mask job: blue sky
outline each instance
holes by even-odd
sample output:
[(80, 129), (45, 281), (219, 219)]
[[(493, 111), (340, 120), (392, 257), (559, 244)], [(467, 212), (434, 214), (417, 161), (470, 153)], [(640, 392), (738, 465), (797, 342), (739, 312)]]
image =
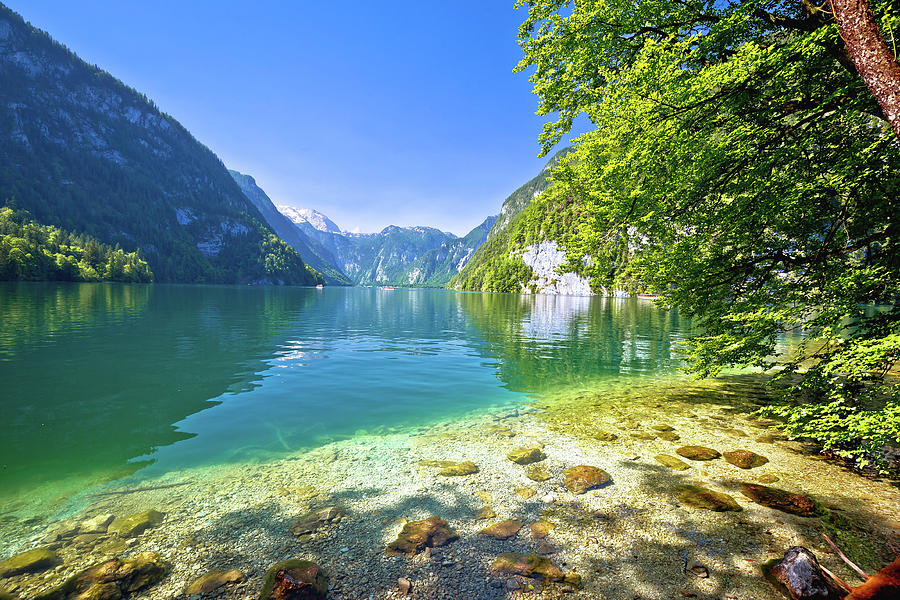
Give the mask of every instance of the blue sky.
[(537, 102), (526, 75), (511, 73), (521, 54), (515, 34), (526, 13), (513, 9), (513, 0), (356, 2), (157, 0), (5, 0), (9, 7), (77, 53), (153, 99), (162, 110), (174, 116), (231, 168), (251, 174), (276, 203), (318, 209), (347, 230), (376, 231), (388, 225), (430, 225), (462, 236), (489, 215), (497, 213), (505, 196), (536, 174), (547, 160), (537, 158), (541, 118), (536, 116)]

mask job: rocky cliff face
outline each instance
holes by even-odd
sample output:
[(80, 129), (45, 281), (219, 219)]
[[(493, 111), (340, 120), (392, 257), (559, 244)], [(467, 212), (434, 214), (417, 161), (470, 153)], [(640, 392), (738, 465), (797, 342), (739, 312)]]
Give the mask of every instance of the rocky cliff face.
[(538, 293), (549, 294), (584, 296), (594, 295), (588, 279), (571, 272), (560, 272), (560, 268), (565, 261), (566, 256), (564, 250), (560, 248), (555, 241), (547, 241), (536, 244), (527, 247), (522, 254), (521, 259), (533, 272), (531, 284)]
[[(100, 69), (88, 65), (0, 3), (0, 203), (27, 210), (39, 222), (90, 235), (110, 244), (120, 244), (125, 250), (141, 249), (158, 281), (242, 282), (255, 281), (309, 283), (315, 280), (292, 250), (268, 236), (273, 235), (215, 155), (171, 117), (160, 112), (147, 98)], [(291, 265), (294, 275), (266, 271), (266, 256), (276, 252)]]

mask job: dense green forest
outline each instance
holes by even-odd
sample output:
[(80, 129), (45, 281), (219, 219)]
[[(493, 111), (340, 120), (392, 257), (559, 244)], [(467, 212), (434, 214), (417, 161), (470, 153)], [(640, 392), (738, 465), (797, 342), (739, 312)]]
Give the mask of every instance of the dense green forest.
[(125, 252), (120, 248), (100, 243), (88, 236), (72, 234), (56, 227), (40, 225), (31, 220), (24, 214), (17, 214), (7, 206), (0, 209), (0, 281), (22, 280), (27, 281), (112, 281), (145, 283), (154, 280), (148, 264), (135, 252)]
[[(857, 72), (833, 15), (803, 3), (743, 1), (724, 4), (701, 0), (621, 0), (572, 3), (560, 0), (519, 0), (529, 14), (519, 33), (524, 56), (517, 69), (530, 71), (543, 115), (555, 115), (540, 137), (546, 151), (562, 138), (578, 115), (587, 115), (597, 128), (579, 139), (576, 150), (555, 173), (543, 202), (577, 206), (574, 233), (566, 238), (569, 266), (607, 288), (635, 278), (700, 325), (702, 333), (686, 341), (685, 355), (694, 374), (712, 377), (728, 366), (757, 366), (771, 371), (782, 401), (764, 412), (782, 417), (789, 433), (818, 440), (826, 451), (855, 460), (860, 466), (879, 461), (883, 447), (900, 444), (900, 387), (889, 373), (900, 358), (900, 310), (895, 303), (900, 291), (900, 144), (882, 109)], [(889, 1), (870, 4), (885, 40), (900, 38), (899, 22)], [(789, 333), (802, 335), (803, 342), (789, 355), (777, 356), (777, 341)]]

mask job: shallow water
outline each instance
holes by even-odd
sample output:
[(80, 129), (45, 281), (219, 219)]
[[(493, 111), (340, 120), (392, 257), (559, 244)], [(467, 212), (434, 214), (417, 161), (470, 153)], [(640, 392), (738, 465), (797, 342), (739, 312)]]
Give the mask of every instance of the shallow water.
[(358, 433), (395, 430), (449, 418), (473, 410), (523, 401), (535, 393), (605, 377), (671, 374), (678, 370), (673, 348), (685, 331), (675, 312), (665, 312), (642, 300), (456, 293), (432, 290), (327, 289), (94, 284), (0, 284), (0, 379), (2, 383), (3, 443), (0, 449), (0, 510), (16, 511), (27, 496), (46, 509), (93, 484), (134, 473), (149, 476), (198, 465), (264, 459)]
[[(900, 530), (900, 491), (891, 482), (862, 477), (785, 438), (750, 415), (767, 397), (758, 377), (741, 372), (698, 383), (680, 374), (675, 349), (690, 325), (642, 300), (476, 294), (421, 290), (309, 289), (41, 284), (0, 286), (0, 375), (5, 383), (0, 506), (0, 558), (36, 547), (54, 548), (60, 560), (51, 570), (1, 579), (0, 588), (25, 599), (109, 558), (154, 551), (169, 566), (165, 578), (134, 595), (137, 600), (178, 598), (197, 576), (212, 569), (240, 569), (246, 578), (216, 592), (218, 598), (257, 599), (264, 574), (276, 562), (294, 557), (315, 561), (331, 575), (331, 600), (399, 599), (398, 577), (412, 581), (415, 597), (492, 600), (574, 599), (659, 600), (686, 597), (762, 600), (774, 597), (759, 568), (794, 544), (812, 548), (827, 567), (850, 581), (854, 574), (823, 543), (826, 532), (859, 564), (872, 571), (891, 560), (891, 542)], [(384, 552), (405, 522), (440, 515), (459, 533), (459, 540), (431, 553), (395, 557)], [(494, 572), (494, 560), (507, 551), (542, 554), (584, 581), (582, 588), (561, 588)], [(797, 516), (759, 505), (743, 494), (743, 484), (759, 481), (812, 497), (819, 511), (814, 517)], [(657, 457), (676, 454), (682, 445), (757, 452), (769, 462), (746, 471), (720, 458), (671, 469)], [(163, 520), (132, 539), (113, 532), (80, 536), (85, 519), (102, 515), (127, 517), (152, 509), (164, 512)], [(704, 486), (731, 497), (741, 510), (715, 513), (681, 501), (684, 484)], [(565, 471), (579, 464), (606, 470), (611, 483), (579, 495), (565, 487)], [(309, 511), (338, 506), (347, 516), (308, 535), (295, 535), (290, 524)], [(545, 454), (537, 479), (506, 455), (520, 446), (539, 446)], [(502, 518), (520, 521), (523, 530), (506, 541), (488, 538), (480, 530)], [(477, 469), (464, 476), (442, 476), (434, 461), (472, 461)], [(547, 537), (538, 539), (529, 525), (550, 522)], [(710, 577), (692, 576), (689, 565), (702, 565)]]

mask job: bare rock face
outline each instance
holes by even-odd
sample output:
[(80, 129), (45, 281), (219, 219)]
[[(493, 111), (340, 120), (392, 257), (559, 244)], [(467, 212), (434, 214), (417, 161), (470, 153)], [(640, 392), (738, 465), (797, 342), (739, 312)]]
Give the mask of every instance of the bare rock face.
[(328, 588), (328, 576), (318, 565), (310, 561), (296, 559), (292, 559), (272, 565), (267, 573), (260, 595), (260, 600), (326, 600)]
[(768, 570), (768, 574), (785, 588), (793, 600), (841, 600), (845, 594), (844, 590), (831, 581), (821, 568), (815, 556), (807, 549), (799, 546), (795, 546), (788, 549), (783, 559), (772, 566)]
[(459, 538), (455, 530), (447, 527), (447, 522), (437, 516), (433, 516), (428, 519), (406, 523), (395, 541), (390, 543), (387, 548), (387, 554), (402, 554), (413, 555), (423, 550), (427, 547), (438, 547), (451, 543)]

